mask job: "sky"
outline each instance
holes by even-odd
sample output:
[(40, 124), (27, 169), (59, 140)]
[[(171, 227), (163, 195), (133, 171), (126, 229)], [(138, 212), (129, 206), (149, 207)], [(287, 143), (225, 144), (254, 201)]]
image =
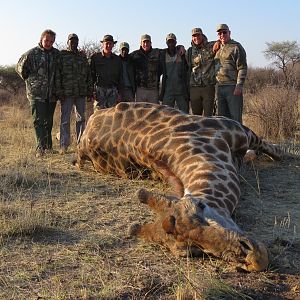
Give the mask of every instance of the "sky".
[(127, 1), (115, 0), (111, 1), (91, 0), (48, 0), (28, 0), (24, 1), (10, 0), (0, 0), (1, 5), (0, 30), (1, 43), (0, 52), (0, 66), (16, 64), (21, 55), (38, 44), (42, 31), (49, 28), (56, 32), (56, 42), (61, 45), (65, 44), (69, 33), (76, 33), (79, 37), (79, 44), (87, 41), (100, 42), (105, 34), (111, 34), (117, 42), (127, 41), (130, 45), (130, 51), (138, 50), (141, 35), (146, 33), (151, 35), (153, 48), (166, 48), (165, 38), (168, 33), (175, 33), (178, 43), (188, 48), (191, 42), (191, 29), (197, 27), (201, 28), (210, 41), (217, 39), (216, 26), (220, 23), (226, 23), (230, 28), (232, 38), (242, 44), (247, 54), (248, 65), (254, 67), (266, 67), (271, 66), (271, 62), (265, 59), (263, 52), (267, 47), (266, 42), (300, 41), (300, 0), (286, 0), (282, 1), (270, 0), (223, 0), (189, 1), (169, 0)]

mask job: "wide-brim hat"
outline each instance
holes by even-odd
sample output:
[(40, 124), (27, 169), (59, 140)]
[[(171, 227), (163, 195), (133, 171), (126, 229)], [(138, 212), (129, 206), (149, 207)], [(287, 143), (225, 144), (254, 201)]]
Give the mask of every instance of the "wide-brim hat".
[(113, 42), (115, 45), (117, 42), (118, 41), (114, 41), (114, 39), (112, 35), (104, 35), (103, 40), (102, 38), (101, 43), (111, 41), (109, 42)]
[(73, 39), (77, 39), (78, 40), (79, 39), (77, 35), (78, 34), (72, 33), (68, 35), (68, 40)]

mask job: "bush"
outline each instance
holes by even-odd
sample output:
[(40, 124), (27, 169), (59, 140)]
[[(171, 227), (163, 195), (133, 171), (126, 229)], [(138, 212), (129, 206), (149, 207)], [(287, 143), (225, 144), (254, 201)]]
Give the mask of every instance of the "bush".
[(25, 85), (23, 81), (17, 73), (16, 73), (14, 64), (11, 66), (0, 66), (0, 89), (4, 90), (12, 95), (14, 95), (18, 94), (19, 90), (25, 87)]
[(256, 94), (245, 94), (245, 123), (258, 134), (269, 140), (282, 140), (290, 138), (295, 138), (295, 136), (300, 127), (299, 121), (300, 113), (299, 93), (296, 89), (277, 86), (262, 87)]
[(262, 68), (258, 67), (254, 68), (253, 67), (249, 67), (247, 73), (247, 80), (246, 80), (244, 88), (245, 88), (245, 93), (249, 93), (254, 94), (258, 92), (263, 88), (267, 86), (279, 85), (283, 80), (283, 76), (281, 75), (279, 71), (275, 70), (272, 68)]

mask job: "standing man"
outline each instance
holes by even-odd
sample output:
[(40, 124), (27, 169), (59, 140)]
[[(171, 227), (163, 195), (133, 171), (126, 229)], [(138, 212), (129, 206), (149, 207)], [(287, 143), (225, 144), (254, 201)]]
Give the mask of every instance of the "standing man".
[(160, 64), (160, 49), (156, 48), (152, 48), (151, 36), (147, 34), (141, 35), (140, 49), (133, 52), (130, 55), (134, 66), (135, 74), (135, 82), (137, 87), (136, 92), (136, 102), (142, 102), (159, 103), (159, 82), (161, 73)]
[(231, 33), (228, 26), (225, 24), (221, 24), (217, 26), (217, 31), (219, 39), (215, 46), (216, 49), (220, 47), (215, 56), (216, 74), (217, 86), (216, 84), (217, 92), (217, 97), (218, 115), (227, 117), (242, 123), (243, 101), (243, 85), (245, 81), (247, 73), (247, 68), (246, 53), (241, 44), (231, 39)]
[(134, 69), (132, 61), (130, 56), (129, 55), (129, 44), (126, 42), (121, 42), (119, 48), (120, 54), (119, 56), (122, 62), (122, 81), (120, 94), (122, 103), (123, 102), (134, 102), (135, 100), (135, 80)]
[(90, 69), (86, 55), (82, 52), (78, 51), (78, 45), (79, 41), (78, 36), (74, 33), (68, 35), (67, 45), (68, 45), (67, 49), (61, 51), (61, 95), (60, 99), (61, 103), (61, 114), (60, 137), (60, 153), (65, 154), (70, 143), (70, 117), (73, 106), (75, 106), (76, 122), (76, 131), (77, 143), (79, 143), (80, 138), (85, 128), (85, 113), (86, 97), (91, 97), (93, 93), (93, 88)]
[(178, 109), (186, 113), (189, 113), (189, 106), (186, 73), (187, 75), (187, 65), (185, 55), (180, 55), (179, 51), (176, 47), (177, 41), (175, 34), (171, 33), (166, 36), (166, 40), (167, 48), (162, 51), (160, 56), (161, 62), (161, 67), (163, 75), (162, 80), (162, 87), (160, 97), (162, 104), (174, 107), (176, 102)]
[(36, 157), (41, 157), (47, 152), (52, 154), (52, 137), (53, 117), (56, 105), (57, 97), (60, 93), (59, 88), (60, 76), (59, 71), (60, 51), (52, 46), (56, 37), (56, 32), (49, 29), (42, 32), (38, 46), (35, 47), (23, 54), (19, 60), (16, 67), (16, 71), (21, 77), (25, 81), (27, 97), (30, 103), (37, 144)]
[(212, 116), (213, 112), (215, 95), (215, 77), (214, 54), (213, 47), (215, 42), (208, 42), (206, 37), (200, 28), (194, 28), (192, 31), (192, 39), (191, 46), (186, 53), (186, 57), (188, 65), (189, 88), (191, 105), (192, 113), (196, 115)]
[(105, 35), (101, 41), (103, 48), (101, 52), (98, 52), (92, 55), (90, 63), (91, 69), (92, 79), (96, 95), (96, 99), (94, 105), (94, 109), (99, 109), (112, 107), (116, 105), (118, 101), (118, 95), (121, 91), (122, 69), (122, 63), (120, 57), (113, 53), (112, 54), (112, 50), (117, 41), (114, 40), (112, 35)]

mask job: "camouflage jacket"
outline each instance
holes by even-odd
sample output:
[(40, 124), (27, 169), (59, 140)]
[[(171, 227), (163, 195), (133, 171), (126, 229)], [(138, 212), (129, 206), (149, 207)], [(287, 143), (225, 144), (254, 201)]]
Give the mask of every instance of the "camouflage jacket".
[(33, 48), (22, 55), (18, 62), (16, 67), (16, 71), (21, 77), (25, 81), (26, 87), (26, 91), (28, 100), (33, 101), (39, 101), (43, 102), (48, 101), (55, 102), (60, 91), (59, 92), (60, 84), (59, 86), (60, 78), (59, 67), (60, 55), (60, 51), (54, 47), (50, 50), (46, 50), (39, 45), (37, 47)]
[(89, 96), (88, 97), (92, 96), (93, 91), (93, 87), (90, 68), (86, 55), (80, 52), (75, 52), (68, 50), (61, 50), (61, 66), (60, 64), (61, 71), (61, 92), (63, 97), (82, 96)]
[(140, 49), (135, 51), (130, 54), (130, 57), (133, 63), (135, 74), (135, 81), (137, 87), (148, 88), (157, 88), (158, 90), (160, 76), (162, 72), (160, 66), (160, 54), (161, 50), (156, 48), (151, 48), (151, 51), (145, 52), (140, 46)]
[(215, 64), (214, 59), (215, 53), (214, 55), (213, 49), (214, 41), (208, 42), (206, 36), (204, 40), (200, 46), (196, 46), (196, 45), (192, 43), (192, 46), (187, 50), (186, 54), (186, 58), (188, 65), (188, 72), (189, 86), (204, 86), (213, 85), (216, 83), (215, 76)]
[(246, 53), (244, 49), (241, 44), (231, 39), (229, 42), (224, 45), (221, 45), (220, 49), (216, 52), (215, 59), (216, 75), (217, 83), (221, 85), (227, 85), (234, 84), (243, 85), (245, 81), (247, 73), (247, 68)]

